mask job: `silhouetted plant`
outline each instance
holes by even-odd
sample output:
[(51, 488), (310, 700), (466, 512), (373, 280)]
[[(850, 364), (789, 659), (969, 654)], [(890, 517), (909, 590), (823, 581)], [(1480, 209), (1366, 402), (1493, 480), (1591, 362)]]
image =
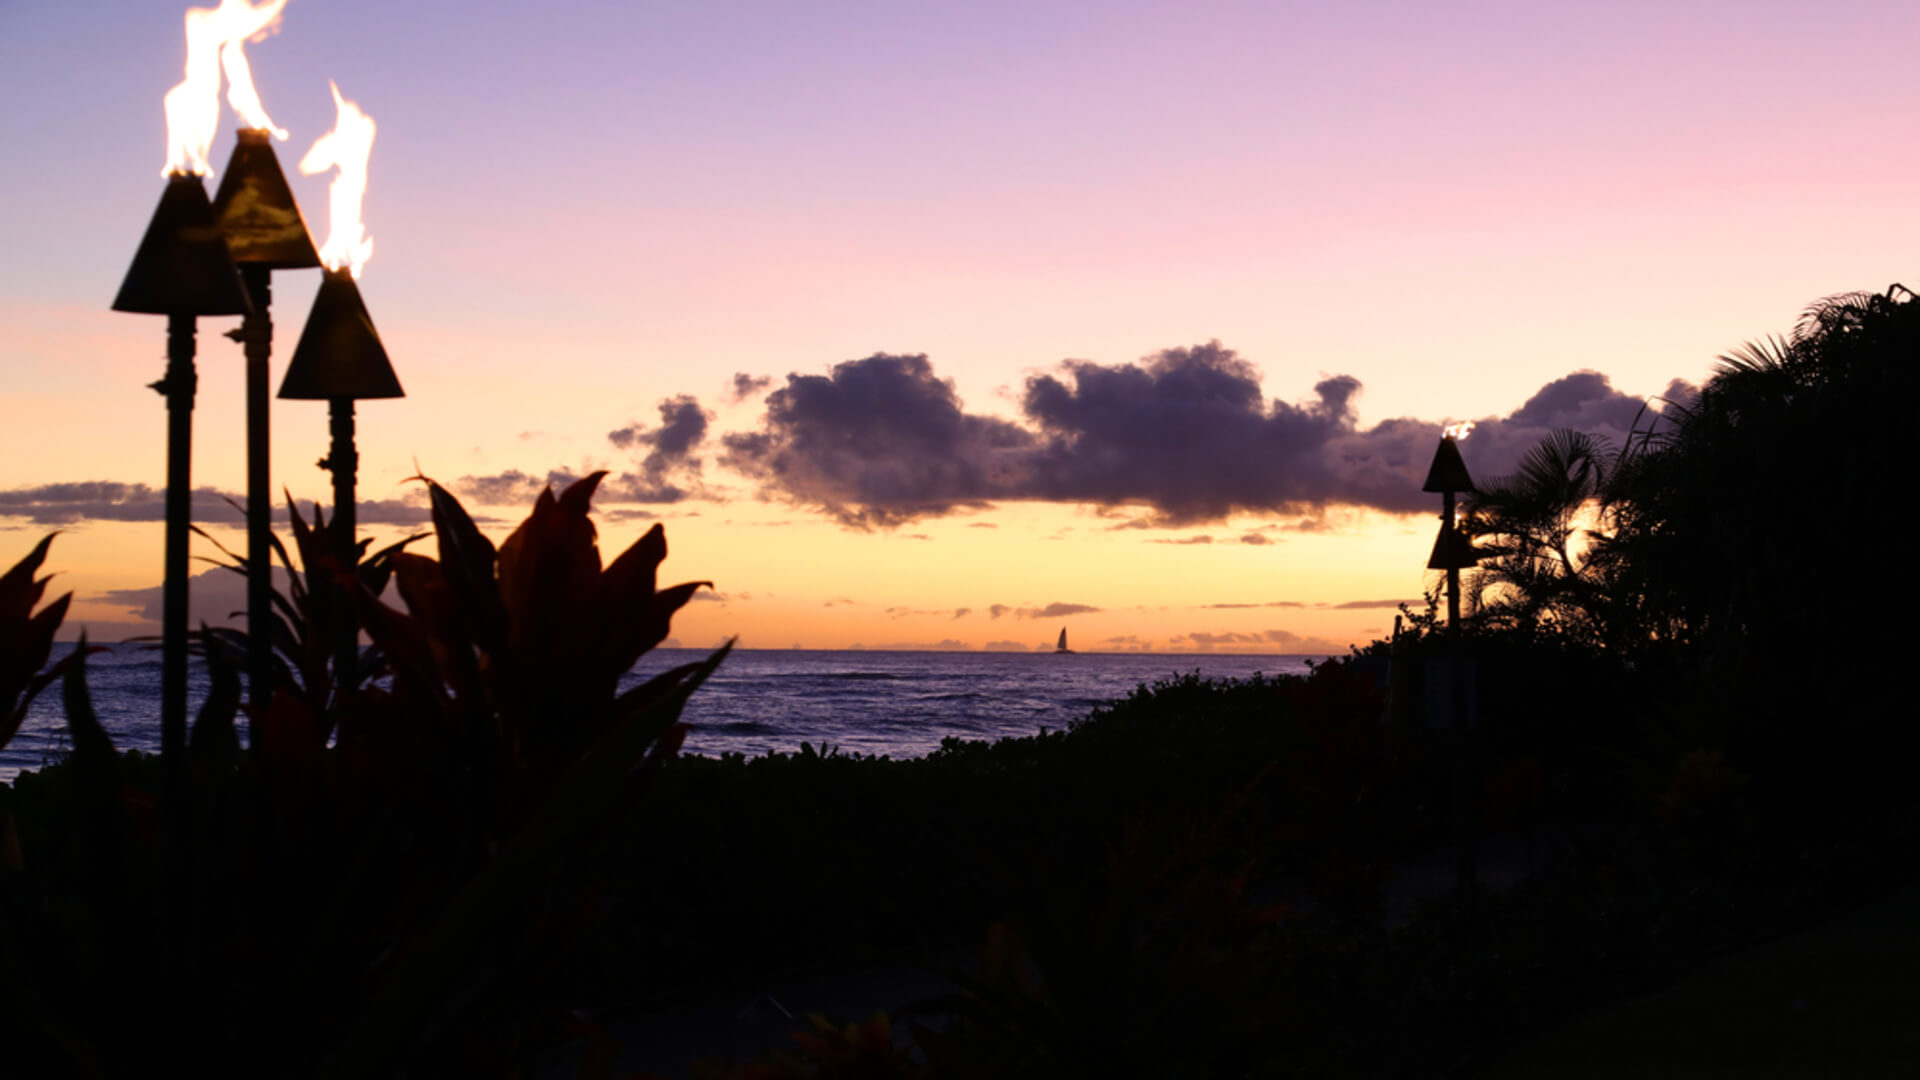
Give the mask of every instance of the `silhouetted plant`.
[[(52, 1073), (97, 1063), (112, 1073), (158, 1061), (192, 1062), (197, 1071), (345, 1075), (447, 1069), (471, 1076), (517, 1069), (516, 1049), (549, 1032), (558, 1006), (547, 984), (557, 959), (599, 915), (587, 853), (611, 834), (607, 824), (631, 816), (657, 768), (678, 750), (680, 706), (727, 653), (674, 668), (623, 693), (604, 667), (655, 645), (694, 585), (655, 591), (654, 572), (666, 549), (658, 527), (603, 571), (587, 513), (590, 480), (555, 498), (548, 492), (498, 555), (451, 496), (431, 485), (443, 561), (407, 556), (404, 612), (379, 603), (366, 576), (359, 599), (377, 639), (414, 631), (390, 689), (368, 683), (323, 705), (285, 684), (256, 724), (248, 754), (234, 752), (230, 723), (237, 696), (235, 637), (202, 631), (197, 640), (216, 682), (195, 729), (185, 791), (178, 805), (159, 806), (153, 757), (117, 753), (93, 714), (78, 658), (67, 671), (67, 712), (75, 750), (64, 765), (20, 776), (10, 792), (21, 821), (20, 871), (0, 882), (0, 984), (32, 987), (33, 1011), (21, 1034)], [(495, 613), (491, 638), (437, 621), (439, 604)], [(551, 688), (579, 713), (562, 719), (526, 699)], [(148, 971), (161, 972), (165, 995), (147, 1001)], [(570, 630), (568, 616), (591, 620), (595, 638)], [(483, 673), (477, 684), (448, 682), (464, 670)], [(161, 895), (182, 918), (161, 922)], [(322, 711), (339, 719), (330, 743)], [(429, 650), (446, 666), (420, 665)], [(531, 730), (551, 721), (564, 733)]]
[[(289, 494), (289, 524), (299, 558), (297, 566), (278, 535), (270, 535), (268, 544), (286, 572), (287, 590), (271, 590), (273, 621), (266, 629), (273, 647), (275, 692), (291, 694), (317, 716), (326, 717), (340, 676), (332, 670), (342, 596), (357, 603), (362, 594), (381, 596), (392, 574), (392, 557), (427, 534), (412, 535), (369, 555), (371, 538), (358, 539), (357, 584), (343, 595), (339, 587), (340, 571), (330, 528), (320, 504), (313, 504), (311, 526)], [(222, 628), (208, 631), (201, 640), (224, 639), (217, 655), (245, 665), (248, 637), (256, 628), (241, 630)], [(213, 536), (194, 526), (194, 532), (215, 546), (227, 560), (214, 564), (246, 578), (251, 568), (246, 556), (230, 551)], [(349, 681), (356, 687), (383, 673), (383, 661), (377, 649), (364, 655)]]
[(21, 726), (34, 699), (47, 686), (58, 679), (71, 658), (65, 658), (51, 667), (47, 666), (54, 637), (63, 620), (73, 595), (67, 592), (36, 612), (51, 577), (34, 577), (45, 560), (55, 534), (47, 535), (0, 578), (0, 748), (4, 748)]

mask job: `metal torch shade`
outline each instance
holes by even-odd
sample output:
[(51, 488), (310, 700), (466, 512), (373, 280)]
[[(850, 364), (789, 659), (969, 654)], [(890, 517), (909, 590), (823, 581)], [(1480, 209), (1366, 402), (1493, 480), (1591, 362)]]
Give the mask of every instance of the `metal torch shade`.
[(1446, 437), (1441, 440), (1422, 490), (1429, 493), (1466, 492), (1474, 490), (1474, 486), (1460, 453), (1455, 439)]
[(363, 302), (354, 278), (346, 271), (327, 270), (277, 396), (284, 399), (372, 399), (405, 396)]
[(204, 316), (246, 314), (251, 308), (234, 260), (217, 225), (200, 176), (178, 173), (172, 174), (111, 309), (137, 313)]
[(1470, 568), (1478, 565), (1479, 553), (1470, 540), (1458, 527), (1443, 523), (1428, 562), (1427, 569), (1454, 570)]
[(236, 263), (264, 266), (269, 269), (301, 269), (321, 266), (310, 234), (277, 159), (267, 130), (243, 129), (213, 201), (214, 219), (225, 236)]

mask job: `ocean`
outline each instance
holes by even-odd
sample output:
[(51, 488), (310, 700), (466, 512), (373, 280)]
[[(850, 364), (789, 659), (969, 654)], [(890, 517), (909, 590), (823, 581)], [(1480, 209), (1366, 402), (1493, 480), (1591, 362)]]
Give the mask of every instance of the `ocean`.
[[(1104, 703), (1123, 698), (1138, 685), (1193, 672), (1215, 679), (1305, 673), (1314, 657), (1296, 655), (925, 652), (801, 650), (736, 650), (690, 701), (682, 718), (692, 727), (683, 752), (699, 754), (793, 752), (805, 741), (854, 753), (918, 758), (934, 750), (944, 738), (989, 739), (1063, 729)], [(159, 749), (159, 651), (141, 645), (120, 645), (89, 659), (89, 685), (100, 721), (121, 748)], [(0, 754), (0, 781), (58, 759), (69, 749), (58, 683), (40, 695), (21, 730)], [(645, 656), (624, 683), (629, 686), (665, 668), (705, 657), (703, 650), (657, 649)], [(208, 687), (204, 669), (196, 659), (189, 672), (189, 717), (196, 713)]]

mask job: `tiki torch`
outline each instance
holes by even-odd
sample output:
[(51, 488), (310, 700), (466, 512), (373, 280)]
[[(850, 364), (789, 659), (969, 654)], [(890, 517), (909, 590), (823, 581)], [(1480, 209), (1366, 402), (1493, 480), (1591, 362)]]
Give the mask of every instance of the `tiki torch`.
[(318, 140), (299, 164), (303, 174), (339, 169), (329, 189), (329, 238), (321, 251), (324, 277), (278, 394), (280, 398), (329, 401), (331, 448), (319, 465), (331, 472), (334, 492), (333, 547), (343, 589), (337, 607), (334, 671), (336, 688), (344, 692), (355, 686), (359, 655), (353, 595), (357, 581), (355, 400), (405, 396), (357, 287), (357, 279), (373, 247), (359, 218), (375, 124), (353, 103), (345, 100), (333, 87), (337, 111), (336, 127)]
[(196, 318), (203, 315), (245, 315), (251, 310), (247, 294), (204, 189), (208, 153), (219, 121), (222, 68), (245, 70), (237, 44), (267, 28), (278, 16), (283, 0), (256, 8), (245, 0), (224, 0), (218, 9), (191, 8), (185, 15), (186, 60), (183, 81), (168, 91), (163, 101), (167, 127), (166, 188), (115, 301), (114, 310), (168, 315), (168, 364), (164, 378), (152, 386), (167, 398), (168, 426), (162, 622), (162, 672), (161, 741), (169, 797), (175, 794), (185, 745), (187, 612), (187, 537), (190, 521), (192, 414), (197, 377), (194, 366)]
[(1446, 427), (1422, 490), (1443, 494), (1442, 523), (1427, 568), (1445, 570), (1447, 577), (1449, 644), (1449, 717), (1452, 734), (1453, 794), (1457, 859), (1456, 882), (1462, 901), (1471, 912), (1477, 869), (1473, 789), (1469, 744), (1471, 728), (1467, 717), (1460, 631), (1460, 569), (1477, 565), (1478, 554), (1456, 520), (1456, 493), (1473, 491), (1473, 484), (1457, 445), (1473, 428), (1471, 421)]
[[(271, 517), (272, 495), (270, 478), (269, 363), (272, 347), (271, 270), (320, 267), (321, 263), (270, 141), (287, 135), (272, 126), (249, 87), (246, 96), (252, 104), (215, 198), (213, 211), (248, 289), (252, 312), (228, 336), (243, 343), (246, 362), (246, 406), (248, 585), (247, 591), (249, 700), (255, 716), (264, 715), (272, 695)], [(241, 96), (236, 82), (234, 96)]]
[(239, 274), (218, 228), (200, 175), (183, 171), (169, 173), (163, 195), (112, 307), (116, 311), (168, 315), (168, 361), (164, 377), (151, 386), (166, 398), (168, 415), (162, 614), (162, 675), (161, 748), (170, 781), (185, 747), (187, 652), (187, 548), (190, 519), (192, 415), (197, 379), (194, 361), (197, 316), (246, 315), (250, 308)]

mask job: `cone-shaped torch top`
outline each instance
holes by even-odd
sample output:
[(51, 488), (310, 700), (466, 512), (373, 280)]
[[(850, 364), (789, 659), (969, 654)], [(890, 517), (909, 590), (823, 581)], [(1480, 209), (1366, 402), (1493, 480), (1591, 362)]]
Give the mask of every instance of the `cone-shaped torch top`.
[(327, 270), (277, 396), (284, 399), (360, 399), (397, 398), (405, 396), (351, 274), (344, 270)]
[(200, 176), (178, 172), (171, 176), (111, 309), (118, 311), (170, 315), (240, 315), (250, 311), (249, 300), (230, 251), (217, 226)]
[(272, 147), (270, 131), (241, 128), (235, 148), (213, 202), (216, 222), (225, 236), (236, 262), (264, 266), (270, 269), (301, 269), (321, 266), (315, 246)]
[(1470, 539), (1456, 526), (1450, 523), (1443, 523), (1428, 562), (1428, 569), (1446, 570), (1470, 568), (1478, 564), (1479, 556)]
[(1473, 484), (1454, 438), (1445, 436), (1440, 442), (1422, 491), (1436, 493), (1474, 491)]

